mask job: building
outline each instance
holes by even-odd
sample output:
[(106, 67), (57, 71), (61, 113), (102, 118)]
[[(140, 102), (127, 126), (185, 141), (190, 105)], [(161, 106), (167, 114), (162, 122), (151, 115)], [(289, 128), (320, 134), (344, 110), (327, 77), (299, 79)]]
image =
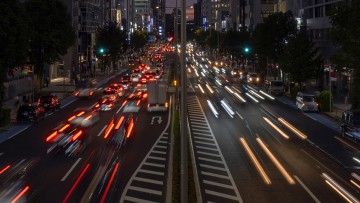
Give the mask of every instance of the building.
[(151, 13), (150, 4), (149, 0), (132, 0), (133, 4), (132, 9), (132, 16), (131, 16), (133, 20), (131, 21), (133, 25), (131, 26), (135, 29), (138, 29), (144, 31), (150, 32), (151, 26)]
[(203, 27), (202, 16), (201, 9), (201, 5), (203, 0), (198, 0), (197, 3), (196, 3), (193, 5), (194, 9), (194, 23), (195, 29), (201, 28)]
[(211, 0), (203, 0), (202, 3), (201, 9), (201, 13), (203, 16), (203, 20), (204, 30), (209, 29), (215, 29), (215, 30), (224, 32), (229, 30), (231, 26), (231, 22), (230, 7), (231, 0), (215, 0), (217, 1)]

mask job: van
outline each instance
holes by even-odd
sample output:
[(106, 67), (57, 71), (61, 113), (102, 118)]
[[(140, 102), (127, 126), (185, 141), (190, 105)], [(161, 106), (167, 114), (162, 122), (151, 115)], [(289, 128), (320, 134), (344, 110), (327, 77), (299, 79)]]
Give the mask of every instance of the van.
[(269, 85), (268, 88), (268, 92), (274, 94), (278, 94), (282, 95), (284, 92), (284, 83), (282, 81), (278, 80), (273, 80), (271, 81), (270, 81), (268, 85)]
[(298, 92), (296, 98), (296, 103), (297, 109), (298, 109), (302, 111), (318, 111), (318, 103), (316, 102), (315, 95), (303, 92)]
[(260, 83), (260, 78), (258, 74), (256, 73), (248, 73), (247, 76), (247, 82), (250, 83)]

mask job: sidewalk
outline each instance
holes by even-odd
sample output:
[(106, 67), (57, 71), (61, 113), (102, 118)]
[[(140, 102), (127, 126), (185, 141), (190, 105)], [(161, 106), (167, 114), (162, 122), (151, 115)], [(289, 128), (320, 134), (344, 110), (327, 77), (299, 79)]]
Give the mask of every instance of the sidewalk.
[[(41, 89), (41, 93), (50, 93), (55, 95), (62, 100), (61, 106), (67, 105), (69, 103), (75, 100), (77, 98), (73, 94), (75, 89), (75, 85), (67, 78), (53, 78), (50, 82), (48, 87), (44, 87)], [(24, 103), (22, 99), (22, 94), (20, 100), (18, 107), (15, 106), (15, 102), (14, 98), (3, 102), (3, 108), (7, 108), (11, 109), (11, 121), (9, 125), (5, 127), (0, 128), (0, 143), (7, 139), (9, 139), (27, 128), (31, 126), (31, 124), (16, 124), (16, 118), (17, 110), (20, 105)], [(98, 87), (109, 81), (113, 77), (119, 75), (124, 72), (129, 68), (122, 68), (116, 72), (112, 71), (110, 74), (106, 74), (100, 72), (96, 72), (97, 85), (95, 86)]]

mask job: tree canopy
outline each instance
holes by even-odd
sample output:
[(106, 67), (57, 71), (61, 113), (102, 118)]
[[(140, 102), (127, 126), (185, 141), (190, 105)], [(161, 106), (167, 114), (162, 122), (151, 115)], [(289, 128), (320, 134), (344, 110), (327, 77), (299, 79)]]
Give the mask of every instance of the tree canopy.
[(94, 49), (96, 53), (96, 55), (103, 55), (103, 53), (100, 53), (100, 49), (103, 49), (105, 53), (109, 56), (110, 61), (114, 62), (118, 61), (122, 53), (126, 52), (127, 48), (128, 48), (127, 37), (126, 32), (120, 30), (116, 23), (110, 23), (106, 26), (98, 29), (96, 35), (95, 44)]
[(147, 36), (144, 31), (138, 30), (136, 30), (132, 33), (131, 38), (131, 46), (136, 50), (137, 50), (143, 47), (147, 42)]
[(24, 3), (25, 5), (26, 11), (29, 17), (29, 25), (31, 28), (30, 37), (31, 35), (30, 50), (30, 61), (35, 67), (35, 72), (38, 76), (38, 86), (40, 85), (43, 78), (44, 70), (44, 63), (53, 63), (61, 58), (61, 56), (66, 54), (69, 47), (73, 45), (75, 37), (71, 22), (71, 17), (67, 10), (66, 6), (60, 0), (49, 0), (45, 1), (41, 0), (29, 0)]
[(345, 66), (348, 68), (353, 70), (352, 80), (351, 91), (350, 97), (353, 109), (360, 109), (360, 57), (359, 59), (360, 51), (360, 30), (358, 26), (360, 23), (360, 1), (351, 1), (350, 5), (347, 1), (340, 6), (336, 7), (336, 9), (330, 17), (332, 26), (331, 34), (330, 35), (332, 40), (339, 48), (335, 57), (335, 61), (341, 68)]
[(285, 73), (289, 73), (291, 80), (300, 84), (306, 81), (311, 78), (318, 76), (321, 72), (321, 58), (318, 53), (318, 49), (315, 47), (314, 43), (310, 41), (305, 32), (300, 32), (294, 36), (289, 38), (288, 44), (284, 48), (283, 52), (279, 59), (279, 66)]

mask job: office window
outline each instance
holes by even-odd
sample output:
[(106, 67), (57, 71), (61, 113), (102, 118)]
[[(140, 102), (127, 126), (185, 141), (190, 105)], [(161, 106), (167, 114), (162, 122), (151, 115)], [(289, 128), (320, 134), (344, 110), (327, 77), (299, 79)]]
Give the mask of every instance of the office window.
[(313, 12), (313, 8), (308, 8), (310, 9), (305, 9), (305, 16), (309, 19), (314, 18)]
[(325, 10), (323, 8), (325, 7), (321, 6), (319, 7), (315, 7), (315, 18), (325, 17), (324, 16), (323, 10)]

